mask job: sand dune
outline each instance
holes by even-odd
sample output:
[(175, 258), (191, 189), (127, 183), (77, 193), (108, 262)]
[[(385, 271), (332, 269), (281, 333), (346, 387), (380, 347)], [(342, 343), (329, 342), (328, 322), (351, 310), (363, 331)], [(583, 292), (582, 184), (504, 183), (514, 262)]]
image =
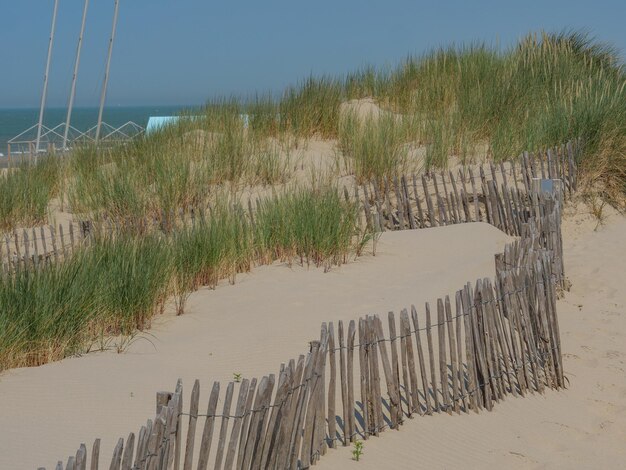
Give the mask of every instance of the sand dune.
[[(4, 431), (0, 446), (0, 468), (32, 468), (53, 463), (74, 451), (80, 442), (91, 443), (95, 437), (102, 437), (102, 455), (109, 456), (116, 439), (138, 429), (154, 412), (155, 391), (172, 389), (177, 378), (182, 377), (186, 387), (186, 401), (194, 378), (202, 380), (201, 403), (205, 406), (211, 381), (231, 381), (234, 372), (250, 377), (277, 371), (279, 364), (306, 351), (308, 341), (317, 336), (321, 321), (352, 320), (364, 314), (386, 312), (451, 294), (466, 281), (494, 274), (493, 254), (500, 251), (509, 238), (487, 224), (467, 224), (448, 227), (383, 234), (376, 257), (366, 256), (324, 275), (323, 270), (281, 265), (262, 267), (238, 278), (236, 286), (223, 285), (214, 290), (203, 289), (190, 297), (188, 311), (182, 318), (167, 314), (157, 319), (147, 339), (137, 339), (124, 354), (94, 353), (35, 368), (13, 370), (0, 375), (0, 395), (4, 399), (0, 425)], [(390, 430), (366, 441), (361, 463), (352, 462), (349, 447), (328, 452), (318, 465), (320, 469), (369, 468), (622, 468), (626, 457), (626, 365), (626, 293), (623, 288), (626, 251), (626, 218), (613, 213), (601, 227), (580, 208), (572, 208), (563, 225), (567, 274), (574, 286), (558, 303), (566, 374), (570, 389), (522, 398), (509, 398), (495, 407), (494, 412), (456, 416), (440, 415), (409, 420), (398, 432)]]
[(502, 250), (509, 237), (490, 225), (477, 223), (422, 230), (385, 233), (378, 244), (376, 256), (364, 256), (351, 263), (326, 273), (319, 269), (280, 265), (260, 267), (248, 275), (239, 276), (235, 286), (223, 285), (214, 290), (203, 289), (190, 297), (186, 314), (180, 317), (166, 315), (156, 321), (147, 340), (137, 339), (124, 354), (94, 353), (35, 368), (8, 371), (0, 377), (0, 395), (3, 399), (0, 429), (12, 429), (0, 441), (0, 468), (35, 468), (55, 464), (57, 459), (72, 454), (81, 442), (91, 444), (96, 437), (103, 438), (101, 455), (109, 457), (118, 438), (138, 429), (145, 420), (154, 416), (155, 394), (157, 390), (172, 390), (178, 377), (182, 377), (188, 396), (195, 378), (202, 380), (201, 401), (205, 407), (212, 380), (231, 381), (235, 372), (249, 378), (277, 372), (281, 363), (308, 351), (308, 341), (319, 336), (320, 322), (357, 319), (361, 315), (400, 309), (414, 303), (422, 310), (423, 303), (455, 291), (469, 280), (494, 274), (494, 254)]
[(472, 414), (461, 417), (442, 415), (411, 420), (398, 432), (389, 431), (366, 442), (364, 455), (359, 463), (352, 461), (348, 448), (328, 453), (320, 462), (319, 469), (440, 468), (546, 468), (553, 469), (624, 468), (626, 460), (626, 325), (626, 292), (624, 288), (626, 260), (626, 217), (612, 213), (604, 225), (595, 230), (596, 222), (579, 207), (577, 215), (566, 218), (563, 226), (566, 273), (573, 283), (571, 290), (558, 303), (565, 371), (570, 383), (568, 390), (521, 398), (510, 398), (495, 407), (492, 413)]

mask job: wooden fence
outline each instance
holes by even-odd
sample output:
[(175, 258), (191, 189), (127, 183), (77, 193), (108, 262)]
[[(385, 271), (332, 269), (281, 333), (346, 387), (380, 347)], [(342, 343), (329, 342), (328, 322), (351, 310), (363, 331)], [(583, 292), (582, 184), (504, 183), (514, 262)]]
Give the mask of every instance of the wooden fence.
[[(402, 175), (380, 181), (371, 181), (349, 188), (343, 187), (345, 198), (360, 205), (360, 222), (373, 230), (379, 231), (421, 228), (468, 222), (484, 221), (493, 225), (510, 235), (521, 236), (522, 226), (532, 215), (536, 216), (536, 202), (531, 199), (533, 181), (538, 178), (561, 180), (560, 197), (564, 199), (571, 197), (577, 186), (577, 165), (582, 148), (579, 141), (573, 141), (561, 146), (533, 154), (526, 153), (505, 162), (466, 166), (455, 171), (431, 172), (419, 175)], [(138, 220), (109, 220), (99, 221), (83, 220), (14, 231), (0, 236), (0, 254), (1, 272), (7, 274), (26, 268), (37, 269), (66, 258), (83, 245), (96, 233), (109, 234), (125, 230), (144, 232), (156, 230), (168, 232), (183, 224), (193, 224), (197, 217), (202, 217), (206, 209), (200, 207)], [(253, 221), (255, 212), (251, 201), (247, 201), (247, 210), (240, 206), (237, 211)]]
[[(183, 407), (183, 386), (180, 379), (172, 393), (158, 393), (156, 416), (125, 439), (119, 439), (110, 462), (110, 470), (152, 469), (303, 469), (315, 464), (329, 449), (377, 436), (388, 428), (399, 429), (408, 418), (442, 413), (455, 414), (489, 411), (508, 395), (519, 396), (565, 387), (556, 303), (557, 292), (564, 279), (560, 222), (562, 193), (525, 193), (498, 188), (494, 180), (481, 179), (482, 197), (462, 189), (457, 198), (453, 175), (448, 201), (440, 194), (436, 197), (437, 211), (426, 187), (421, 197), (417, 195), (415, 177), (411, 197), (407, 178), (401, 178), (390, 188), (365, 194), (363, 217), (366, 223), (396, 229), (479, 220), (484, 213), (487, 221), (519, 237), (495, 257), (495, 279), (484, 278), (460, 287), (453, 299), (446, 296), (420, 310), (412, 305), (383, 317), (371, 314), (354, 321), (322, 324), (319, 340), (311, 341), (308, 352), (281, 365), (278, 373), (229, 383), (223, 391), (219, 382), (213, 383), (204, 414), (200, 408), (200, 381), (193, 383), (189, 406)], [(58, 462), (56, 469), (99, 469), (99, 439), (93, 444), (90, 460), (84, 443), (66, 462)], [(567, 164), (548, 160), (546, 176), (560, 176), (565, 192), (576, 188), (576, 175), (572, 157)], [(530, 192), (533, 167), (529, 162), (521, 176)], [(420, 199), (426, 200), (427, 210), (420, 213)], [(515, 201), (504, 194), (519, 193)]]

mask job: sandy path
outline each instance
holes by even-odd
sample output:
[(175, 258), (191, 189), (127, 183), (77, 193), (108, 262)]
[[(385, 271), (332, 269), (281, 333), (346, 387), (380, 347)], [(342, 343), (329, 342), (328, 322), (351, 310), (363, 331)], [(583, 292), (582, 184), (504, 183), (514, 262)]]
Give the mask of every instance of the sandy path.
[[(368, 256), (325, 274), (322, 270), (278, 265), (255, 269), (252, 274), (239, 276), (235, 286), (221, 286), (215, 291), (204, 289), (191, 296), (186, 314), (180, 317), (164, 316), (157, 321), (151, 331), (153, 345), (146, 340), (136, 340), (125, 354), (96, 353), (35, 368), (13, 370), (0, 375), (0, 395), (2, 399), (0, 453), (0, 469), (32, 469), (45, 464), (49, 469), (58, 459), (73, 453), (82, 441), (90, 446), (96, 436), (103, 438), (101, 454), (107, 462), (117, 438), (137, 431), (147, 418), (153, 417), (156, 390), (172, 390), (179, 376), (186, 386), (186, 401), (195, 377), (201, 379), (201, 407), (205, 408), (211, 380), (230, 381), (235, 372), (251, 377), (278, 372), (279, 364), (308, 351), (308, 341), (318, 336), (321, 321), (353, 320), (364, 314), (397, 311), (414, 303), (422, 310), (423, 303), (454, 292), (466, 282), (484, 276), (494, 276), (493, 254), (501, 251), (509, 238), (488, 224), (466, 224), (441, 228), (383, 234), (375, 257)], [(337, 453), (327, 464), (341, 467), (350, 463), (348, 453)], [(384, 449), (390, 439), (377, 439)], [(410, 431), (397, 436), (411, 437)]]
[(569, 390), (521, 399), (510, 398), (494, 408), (494, 412), (459, 417), (443, 415), (416, 419), (408, 423), (398, 432), (389, 431), (367, 441), (361, 463), (352, 462), (348, 449), (329, 452), (319, 463), (320, 470), (349, 468), (370, 469), (390, 468), (399, 469), (426, 468), (545, 468), (555, 469), (622, 468), (626, 465), (626, 328), (626, 218), (612, 214), (604, 225), (594, 232), (595, 224), (589, 216), (579, 215), (564, 221), (564, 246), (567, 275), (573, 283), (571, 291), (557, 303), (561, 328), (565, 372), (570, 382)]

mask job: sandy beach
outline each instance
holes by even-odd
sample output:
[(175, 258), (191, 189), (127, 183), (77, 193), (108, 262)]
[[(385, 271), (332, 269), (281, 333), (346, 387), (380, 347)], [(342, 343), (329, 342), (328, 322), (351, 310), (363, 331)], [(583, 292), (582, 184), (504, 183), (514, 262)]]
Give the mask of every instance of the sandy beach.
[(368, 468), (428, 468), (447, 469), (462, 468), (577, 469), (600, 468), (612, 469), (623, 468), (626, 457), (626, 344), (623, 339), (626, 334), (626, 293), (623, 288), (626, 262), (626, 218), (611, 211), (604, 225), (596, 227), (597, 223), (581, 206), (575, 210), (571, 208), (563, 223), (566, 273), (572, 283), (571, 291), (557, 302), (563, 347), (565, 373), (570, 384), (566, 391), (546, 391), (544, 396), (535, 394), (526, 398), (510, 398), (495, 407), (493, 413), (471, 414), (459, 417), (442, 414), (432, 417), (415, 419), (396, 432), (386, 432), (382, 437), (368, 439), (361, 462), (352, 462), (350, 452), (346, 449), (328, 453), (320, 462), (319, 469)]
[[(308, 341), (318, 338), (321, 322), (355, 319), (364, 314), (398, 311), (414, 303), (422, 311), (424, 302), (452, 293), (469, 280), (492, 275), (494, 268), (493, 254), (501, 250), (510, 238), (488, 224), (478, 223), (423, 230), (384, 233), (377, 246), (376, 256), (367, 255), (325, 274), (323, 269), (278, 265), (255, 268), (251, 274), (238, 276), (236, 285), (220, 285), (216, 290), (202, 289), (190, 297), (186, 313), (178, 318), (169, 314), (157, 319), (145, 339), (136, 339), (124, 353), (93, 353), (34, 368), (11, 370), (0, 376), (0, 392), (5, 404), (0, 419), (0, 428), (13, 430), (0, 444), (0, 468), (22, 468), (51, 467), (60, 458), (65, 458), (82, 442), (91, 444), (96, 437), (102, 438), (102, 456), (109, 456), (118, 438), (137, 428), (154, 414), (156, 390), (173, 390), (177, 378), (182, 378), (188, 394), (195, 379), (201, 379), (201, 403), (206, 403), (212, 380), (231, 381), (235, 372), (249, 378), (278, 372), (279, 364), (308, 351)], [(31, 442), (40, 443), (34, 450)]]
[[(0, 428), (12, 430), (0, 442), (0, 468), (50, 468), (60, 458), (67, 458), (82, 441), (89, 445), (97, 436), (103, 440), (101, 454), (108, 457), (118, 437), (124, 437), (154, 414), (156, 390), (172, 390), (178, 377), (184, 379), (187, 400), (194, 379), (201, 379), (201, 406), (205, 406), (211, 381), (229, 382), (236, 373), (248, 378), (278, 372), (278, 365), (307, 351), (307, 342), (318, 336), (321, 321), (348, 321), (365, 314), (397, 311), (414, 303), (423, 312), (423, 303), (454, 292), (466, 282), (494, 274), (494, 256), (510, 238), (488, 224), (475, 223), (383, 234), (376, 251), (325, 274), (322, 269), (280, 264), (256, 268), (249, 274), (238, 276), (235, 286), (224, 283), (214, 290), (202, 289), (190, 297), (186, 315), (175, 317), (170, 312), (156, 319), (149, 333), (135, 337), (121, 355), (113, 351), (92, 353), (35, 368), (11, 370), (0, 375), (0, 394), (3, 400)], [(462, 468), (486, 467), (491, 468), (619, 468), (625, 456), (622, 444), (626, 435), (626, 378), (624, 371), (626, 320), (624, 313), (626, 297), (623, 291), (626, 219), (612, 213), (601, 227), (580, 207), (564, 220), (566, 271), (574, 286), (558, 303), (568, 389), (524, 398), (508, 398), (489, 413), (451, 417), (446, 414), (410, 420), (399, 431), (389, 431), (367, 441), (361, 463), (352, 462), (349, 448), (331, 451), (319, 462), (320, 468), (346, 468), (358, 464), (362, 468)], [(106, 346), (116, 348), (113, 340)]]

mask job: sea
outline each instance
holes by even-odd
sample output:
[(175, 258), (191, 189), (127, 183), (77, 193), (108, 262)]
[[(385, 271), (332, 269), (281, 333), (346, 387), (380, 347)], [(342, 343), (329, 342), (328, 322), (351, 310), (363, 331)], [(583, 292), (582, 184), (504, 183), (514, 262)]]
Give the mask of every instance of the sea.
[[(157, 106), (127, 107), (120, 106), (105, 108), (103, 115), (103, 121), (116, 128), (131, 121), (145, 128), (150, 116), (168, 116), (175, 115), (184, 110), (195, 107), (190, 105), (168, 106)], [(38, 123), (39, 108), (0, 109), (0, 153), (7, 156), (7, 142), (14, 137)], [(81, 131), (85, 131), (97, 124), (98, 107), (75, 107), (72, 112), (71, 125)], [(66, 121), (67, 108), (46, 108), (44, 115), (44, 125), (51, 128)]]

